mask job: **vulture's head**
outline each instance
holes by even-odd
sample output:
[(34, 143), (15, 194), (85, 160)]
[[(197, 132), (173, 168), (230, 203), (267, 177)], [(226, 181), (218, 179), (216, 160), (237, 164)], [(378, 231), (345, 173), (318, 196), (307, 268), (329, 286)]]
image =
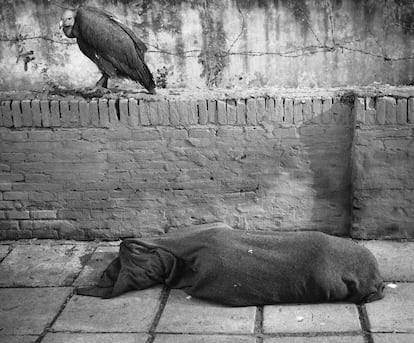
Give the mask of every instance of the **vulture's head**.
[(73, 30), (75, 23), (75, 17), (76, 13), (74, 11), (70, 10), (66, 10), (63, 14), (61, 18), (61, 20), (59, 24), (60, 28), (63, 28), (63, 31), (65, 35), (69, 38), (75, 38), (75, 34), (74, 34)]

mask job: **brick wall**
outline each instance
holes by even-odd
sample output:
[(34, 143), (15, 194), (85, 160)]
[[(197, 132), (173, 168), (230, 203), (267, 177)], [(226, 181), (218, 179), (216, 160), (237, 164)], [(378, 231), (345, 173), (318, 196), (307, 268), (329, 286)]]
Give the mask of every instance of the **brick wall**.
[[(221, 220), (239, 229), (283, 230), (318, 230), (345, 236), (351, 233), (360, 237), (397, 235), (414, 236), (408, 227), (413, 221), (412, 131), (414, 119), (413, 99), (378, 98), (375, 104), (370, 98), (356, 98), (354, 107), (349, 98), (312, 96), (273, 96), (243, 99), (176, 99), (153, 101), (134, 99), (68, 100), (2, 100), (0, 108), (0, 237), (4, 239), (27, 238), (69, 238), (80, 239), (109, 238), (161, 234), (171, 229), (183, 229), (188, 225)], [(380, 202), (390, 195), (393, 203), (400, 198), (397, 210), (383, 211), (391, 202)], [(387, 223), (382, 218), (390, 213), (394, 214)], [(398, 191), (394, 182), (400, 181)]]
[(414, 98), (394, 97), (375, 97), (357, 98), (355, 103), (356, 125), (353, 155), (353, 181), (354, 197), (352, 235), (361, 238), (383, 237), (396, 238), (414, 238)]

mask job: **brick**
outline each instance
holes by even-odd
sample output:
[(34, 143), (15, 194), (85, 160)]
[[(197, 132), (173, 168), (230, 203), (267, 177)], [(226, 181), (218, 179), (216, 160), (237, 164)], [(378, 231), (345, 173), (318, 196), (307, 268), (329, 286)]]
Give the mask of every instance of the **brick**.
[(376, 109), (377, 115), (377, 120), (378, 124), (385, 124), (386, 122), (386, 103), (384, 98), (383, 97), (377, 99), (377, 105)]
[(406, 124), (407, 122), (407, 99), (398, 99), (397, 102), (397, 112), (396, 114), (397, 118), (397, 123), (400, 124)]
[(246, 104), (246, 124), (249, 125), (257, 125), (257, 108), (256, 99), (247, 99)]
[(327, 303), (325, 304), (299, 305), (281, 305), (265, 306), (263, 313), (263, 328), (265, 333), (294, 333), (317, 332), (344, 332), (357, 331), (361, 330), (357, 307), (353, 304), (343, 304)]
[(0, 190), (1, 192), (10, 191), (11, 189), (11, 183), (7, 183), (1, 182), (0, 185)]
[(31, 106), (31, 101), (29, 100), (23, 100), (21, 101), (22, 115), (22, 122), (23, 126), (30, 127), (33, 125), (32, 111)]
[(91, 118), (89, 108), (89, 103), (84, 100), (80, 100), (82, 101), (79, 101), (79, 110), (80, 124), (82, 127), (86, 127), (90, 125), (91, 121)]
[(13, 100), (11, 104), (12, 115), (13, 125), (14, 127), (18, 128), (23, 126), (23, 121), (21, 109), (21, 102), (16, 100)]
[(217, 123), (217, 101), (215, 100), (207, 100), (207, 107), (208, 123)]
[(178, 107), (179, 123), (181, 125), (188, 125), (189, 123), (189, 114), (190, 110), (189, 105), (189, 101), (185, 100), (186, 101), (178, 101), (176, 102)]
[(407, 118), (409, 123), (414, 123), (414, 98), (409, 98), (408, 101), (408, 109)]
[(189, 116), (188, 121), (189, 119), (189, 124), (196, 125), (194, 124), (198, 124), (198, 112), (197, 101), (193, 100), (190, 100), (189, 103)]
[(4, 200), (28, 200), (28, 193), (26, 192), (17, 192), (12, 191), (8, 192), (4, 192), (3, 197)]
[(158, 112), (158, 103), (156, 102), (149, 102), (149, 112), (150, 124), (155, 126), (161, 124), (162, 122), (159, 117)]
[(13, 125), (12, 113), (11, 106), (11, 101), (2, 101), (1, 104), (2, 124), (5, 127), (12, 127)]
[[(307, 334), (303, 334), (303, 336), (297, 336), (275, 337), (265, 338), (264, 343), (304, 343), (302, 342), (311, 343), (364, 343), (365, 341), (363, 335), (353, 335), (355, 334), (347, 335), (344, 334), (336, 335), (332, 333), (327, 334), (329, 335), (317, 336), (310, 336)], [(377, 343), (377, 341), (374, 342)]]
[(0, 209), (3, 210), (11, 210), (15, 209), (15, 205), (13, 201), (6, 201), (2, 200), (1, 202), (0, 200)]
[(140, 115), (139, 111), (138, 102), (136, 99), (130, 99), (128, 100), (129, 118), (129, 124), (133, 127), (138, 127), (140, 122)]
[(370, 325), (370, 332), (409, 332), (414, 333), (414, 318), (412, 315), (414, 307), (414, 283), (396, 283), (396, 288), (385, 287), (384, 293), (384, 297), (382, 300), (370, 303), (365, 305)]
[(375, 125), (376, 123), (376, 116), (375, 99), (370, 97), (368, 98), (366, 98), (366, 103), (365, 121), (367, 125)]
[(148, 102), (141, 100), (139, 102), (139, 109), (140, 121), (141, 125), (146, 126), (150, 125), (149, 111), (149, 107)]
[(30, 218), (33, 219), (56, 219), (57, 217), (57, 211), (55, 210), (31, 210), (30, 213)]
[[(2, 230), (3, 231), (18, 230), (19, 228), (19, 221), (15, 220), (3, 220), (5, 221), (0, 221), (0, 234)], [(17, 238), (18, 238), (16, 234), (16, 237), (11, 237), (12, 239)]]
[(40, 102), (41, 120), (42, 127), (50, 127), (51, 125), (51, 120), (50, 101), (48, 100), (41, 100)]
[(262, 123), (265, 116), (266, 110), (266, 106), (265, 99), (263, 98), (258, 98), (256, 101), (256, 115), (257, 121), (258, 123)]
[(308, 98), (307, 98), (303, 100), (302, 105), (302, 109), (303, 119), (305, 123), (310, 123), (312, 119), (312, 99)]
[(13, 173), (0, 173), (0, 182), (4, 183), (5, 182), (17, 182), (24, 181), (24, 176), (23, 174)]
[(283, 122), (284, 112), (284, 99), (279, 97), (275, 99), (275, 119), (276, 123), (280, 124)]
[(27, 132), (23, 131), (8, 131), (4, 132), (1, 135), (3, 141), (20, 142), (24, 142), (26, 141), (28, 137)]
[(2, 109), (2, 105), (0, 102), (0, 127), (1, 127), (5, 126), (3, 124), (3, 118)]
[(276, 120), (275, 105), (275, 99), (271, 98), (267, 98), (266, 100), (265, 98), (265, 109), (264, 120), (270, 121), (274, 121)]
[(159, 124), (164, 125), (168, 125), (170, 124), (169, 117), (169, 105), (168, 101), (162, 101), (158, 102), (158, 108)]
[(302, 104), (302, 99), (294, 99), (293, 108), (293, 123), (295, 124), (299, 124), (303, 123)]
[(109, 119), (110, 123), (115, 124), (117, 124), (119, 121), (119, 109), (117, 106), (118, 102), (114, 99), (110, 99), (108, 103), (109, 117)]
[[(155, 338), (154, 343), (255, 343), (256, 341), (255, 337), (249, 336), (236, 335), (214, 334), (208, 333), (206, 334), (169, 334), (157, 334)], [(266, 339), (265, 343), (268, 343)], [(342, 343), (347, 343), (346, 341)]]
[(365, 110), (365, 98), (355, 98), (354, 107), (355, 124), (365, 124), (366, 111)]
[[(119, 107), (119, 113), (120, 123), (125, 124), (123, 125), (128, 125), (130, 124), (128, 107), (128, 99), (119, 99), (119, 103), (118, 101)], [(141, 111), (141, 101), (140, 103), (140, 113)], [(141, 123), (144, 124), (142, 120), (141, 119)]]
[(50, 103), (50, 126), (53, 127), (57, 127), (61, 125), (60, 120), (60, 115), (59, 102), (55, 100), (52, 100)]
[(89, 114), (92, 126), (99, 127), (100, 125), (99, 117), (98, 102), (95, 100), (91, 100), (89, 103)]
[(170, 116), (169, 120), (172, 126), (178, 126), (180, 118), (179, 117), (179, 112), (178, 103), (175, 101), (169, 101)]
[(29, 219), (30, 217), (29, 211), (17, 211), (11, 210), (13, 211), (7, 211), (5, 212), (7, 220), (8, 219), (14, 219), (16, 220)]
[(222, 125), (227, 124), (227, 105), (225, 100), (218, 100), (217, 103), (217, 115), (218, 123)]
[(372, 334), (375, 343), (410, 343), (414, 342), (414, 333), (383, 333), (379, 334)]
[(69, 108), (69, 102), (65, 100), (61, 100), (59, 103), (60, 108), (59, 113), (60, 111), (61, 124), (62, 126), (67, 127), (69, 126), (71, 118), (71, 112)]
[(230, 333), (235, 334), (239, 333), (252, 334), (254, 329), (256, 307), (243, 307), (239, 308), (225, 307), (201, 301), (187, 296), (182, 290), (172, 290), (168, 299), (156, 330), (165, 333)]
[(207, 102), (206, 100), (198, 100), (197, 103), (199, 120), (199, 124), (204, 125), (208, 122)]
[[(161, 291), (160, 286), (146, 290), (129, 292), (120, 297), (104, 300), (98, 298), (81, 296), (76, 295), (72, 297), (54, 324), (51, 330), (58, 331), (99, 332), (145, 332), (149, 330), (156, 314), (158, 308)], [(107, 325), (109, 319), (111, 325)], [(137, 307), (141, 310), (137, 312)]]
[(235, 125), (237, 121), (236, 105), (236, 101), (234, 100), (226, 100), (226, 105), (227, 123), (230, 125)]
[(322, 102), (322, 115), (321, 119), (322, 123), (327, 124), (333, 122), (333, 111), (332, 107), (333, 103), (333, 99), (331, 98), (324, 98)]
[(319, 123), (321, 122), (322, 112), (322, 99), (318, 98), (313, 98), (312, 105), (312, 122), (315, 123)]
[(237, 116), (236, 124), (238, 125), (242, 125), (246, 124), (246, 101), (243, 99), (238, 99), (236, 103), (236, 118)]
[(396, 124), (397, 122), (397, 116), (396, 109), (397, 111), (396, 104), (396, 99), (392, 97), (386, 97), (382, 98), (384, 99), (386, 106), (385, 111), (386, 109), (385, 118), (385, 123), (388, 124)]
[(41, 127), (42, 125), (41, 117), (40, 100), (32, 100), (31, 103), (32, 118), (33, 122), (33, 126), (37, 127)]
[(108, 100), (106, 99), (99, 99), (98, 104), (99, 119), (100, 127), (109, 127), (109, 115)]
[(283, 123), (286, 124), (292, 124), (293, 122), (293, 99), (289, 98), (285, 98), (284, 100), (284, 104)]

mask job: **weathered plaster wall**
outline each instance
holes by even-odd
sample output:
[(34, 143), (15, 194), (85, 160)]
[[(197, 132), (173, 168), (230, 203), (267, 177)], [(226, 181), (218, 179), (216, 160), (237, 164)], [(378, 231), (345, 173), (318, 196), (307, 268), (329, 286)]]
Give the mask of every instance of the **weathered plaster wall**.
[[(393, 84), (412, 84), (414, 80), (413, 38), (414, 32), (414, 3), (409, 0), (331, 0), (317, 1), (295, 0), (291, 1), (279, 0), (249, 1), (236, 0), (214, 1), (191, 0), (171, 1), (145, 1), (90, 0), (86, 3), (97, 5), (113, 13), (122, 21), (128, 24), (148, 45), (147, 61), (155, 76), (161, 74), (156, 70), (165, 67), (169, 70), (166, 80), (168, 87), (202, 87), (217, 85), (223, 87), (281, 86), (286, 87), (324, 87), (350, 85), (366, 85), (375, 82)], [(57, 27), (62, 10), (56, 2), (25, 0), (16, 1), (3, 0), (0, 5), (0, 89), (27, 89), (40, 88), (51, 82), (73, 87), (92, 86), (99, 77), (96, 67), (82, 54), (73, 40), (65, 39)], [(82, 1), (70, 1), (72, 6)], [(35, 57), (25, 65), (24, 61)]]

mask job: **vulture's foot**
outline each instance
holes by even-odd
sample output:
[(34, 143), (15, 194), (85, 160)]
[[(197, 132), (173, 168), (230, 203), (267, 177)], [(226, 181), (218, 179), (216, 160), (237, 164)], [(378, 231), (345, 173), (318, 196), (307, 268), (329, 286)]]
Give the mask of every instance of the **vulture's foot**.
[(109, 88), (108, 87), (108, 76), (104, 75), (102, 75), (102, 77), (97, 81), (96, 86), (97, 87)]

